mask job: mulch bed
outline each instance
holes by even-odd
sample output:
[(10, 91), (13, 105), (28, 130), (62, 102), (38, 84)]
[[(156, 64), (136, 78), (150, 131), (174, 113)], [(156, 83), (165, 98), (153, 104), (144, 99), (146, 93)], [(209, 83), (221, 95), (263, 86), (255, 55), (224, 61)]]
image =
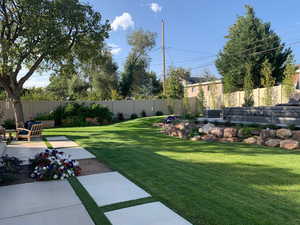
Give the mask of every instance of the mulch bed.
[[(104, 164), (95, 159), (85, 159), (81, 160), (78, 160), (80, 166), (82, 170), (81, 171), (80, 176), (96, 174), (97, 173), (111, 172), (112, 170)], [(30, 183), (35, 182), (35, 179), (30, 178), (30, 166), (28, 165), (24, 165), (26, 166), (22, 166), (20, 173), (14, 175), (15, 179), (12, 181), (8, 183), (0, 183), (0, 186), (14, 185), (17, 184)]]

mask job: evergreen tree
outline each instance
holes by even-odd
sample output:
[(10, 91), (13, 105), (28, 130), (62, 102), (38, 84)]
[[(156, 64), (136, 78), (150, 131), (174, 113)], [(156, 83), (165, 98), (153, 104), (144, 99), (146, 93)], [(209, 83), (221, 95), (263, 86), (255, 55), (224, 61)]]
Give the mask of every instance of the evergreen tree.
[(205, 105), (206, 105), (204, 93), (203, 88), (200, 87), (200, 88), (197, 98), (196, 97), (197, 106), (196, 106), (200, 116), (203, 116), (204, 115)]
[(288, 56), (292, 53), (290, 48), (286, 49), (284, 44), (281, 41), (279, 37), (271, 28), (270, 23), (264, 23), (263, 21), (256, 17), (254, 10), (250, 5), (245, 5), (247, 12), (245, 16), (238, 17), (236, 23), (229, 28), (229, 33), (226, 37), (228, 40), (223, 50), (220, 52), (216, 61), (216, 66), (219, 72), (224, 77), (224, 89), (225, 93), (241, 90), (244, 86), (244, 83), (246, 71), (246, 65), (248, 64), (252, 65), (252, 74), (251, 78), (253, 82), (254, 88), (261, 87), (261, 69), (263, 62), (267, 59), (273, 68), (272, 75), (276, 82), (282, 82), (284, 66)]
[(290, 98), (294, 92), (295, 91), (294, 78), (296, 71), (296, 67), (293, 58), (293, 56), (289, 56), (285, 67), (284, 74), (284, 78), (282, 83), (283, 87), (284, 95), (286, 98)]
[(165, 94), (167, 98), (180, 99), (182, 99), (184, 96), (184, 88), (182, 82), (183, 79), (187, 79), (190, 75), (190, 71), (187, 70), (183, 68), (180, 68), (170, 67), (168, 72), (168, 76), (165, 83)]
[(247, 64), (246, 67), (246, 75), (244, 77), (244, 107), (250, 107), (254, 105), (253, 94), (253, 88), (252, 73), (251, 68), (253, 67), (249, 64)]
[(262, 76), (262, 78), (261, 83), (264, 88), (266, 88), (266, 92), (265, 90), (263, 101), (264, 99), (264, 104), (268, 106), (272, 105), (273, 99), (272, 92), (272, 88), (275, 84), (275, 80), (272, 76), (272, 66), (268, 61), (267, 59), (266, 59), (262, 66), (261, 72)]

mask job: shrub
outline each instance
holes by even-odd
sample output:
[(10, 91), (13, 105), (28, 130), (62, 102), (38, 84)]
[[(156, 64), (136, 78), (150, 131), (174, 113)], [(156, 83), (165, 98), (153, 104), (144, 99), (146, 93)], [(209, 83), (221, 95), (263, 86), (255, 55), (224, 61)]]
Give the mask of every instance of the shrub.
[(53, 120), (54, 118), (54, 113), (52, 112), (48, 113), (42, 113), (37, 115), (37, 116), (33, 119), (37, 121), (44, 120)]
[(87, 113), (86, 116), (89, 117), (97, 118), (97, 121), (100, 122), (110, 122), (112, 121), (113, 113), (109, 111), (110, 110), (106, 107), (102, 106), (98, 104), (92, 104), (89, 108)]
[(141, 113), (141, 117), (146, 117), (147, 115), (145, 110), (144, 109)]
[(12, 157), (4, 156), (0, 158), (0, 184), (6, 184), (11, 182), (15, 180), (15, 174), (19, 173), (21, 169), (21, 165), (22, 161), (15, 157)]
[(161, 116), (165, 114), (161, 111), (157, 111), (155, 115), (157, 116)]
[(113, 114), (111, 113), (107, 107), (102, 106), (98, 104), (93, 104), (89, 106), (85, 106), (84, 104), (73, 103), (69, 103), (64, 106), (60, 106), (56, 108), (56, 109), (53, 113), (53, 117), (55, 121), (55, 125), (77, 126), (82, 126), (91, 125), (85, 121), (85, 118), (89, 117), (96, 118), (98, 122), (102, 123), (107, 122), (111, 122)]
[(62, 180), (66, 178), (79, 175), (81, 170), (79, 166), (79, 162), (74, 160), (70, 159), (70, 155), (68, 155), (62, 152), (56, 150), (48, 149), (43, 152), (36, 155), (35, 158), (31, 159), (31, 165), (33, 170), (30, 176), (35, 179), (39, 181), (52, 180)]
[(11, 119), (8, 119), (3, 122), (3, 127), (6, 129), (15, 129), (16, 127), (15, 121)]
[(244, 127), (240, 129), (240, 131), (243, 137), (246, 138), (253, 136), (252, 135), (252, 131), (257, 130), (256, 128), (252, 127)]
[(123, 113), (118, 113), (117, 116), (117, 120), (120, 121), (124, 121), (125, 119)]
[(132, 114), (131, 115), (130, 119), (134, 119), (138, 118), (138, 115), (134, 113)]

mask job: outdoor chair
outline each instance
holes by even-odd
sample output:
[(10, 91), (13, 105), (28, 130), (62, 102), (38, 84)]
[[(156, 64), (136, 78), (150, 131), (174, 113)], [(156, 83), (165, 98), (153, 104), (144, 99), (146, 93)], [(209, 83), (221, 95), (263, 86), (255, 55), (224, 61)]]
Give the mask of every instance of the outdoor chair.
[(29, 129), (23, 128), (17, 128), (16, 133), (16, 138), (17, 140), (22, 139), (28, 139), (26, 140), (31, 141), (31, 138), (34, 137), (41, 137), (42, 135), (43, 124), (39, 123), (37, 124), (32, 124)]

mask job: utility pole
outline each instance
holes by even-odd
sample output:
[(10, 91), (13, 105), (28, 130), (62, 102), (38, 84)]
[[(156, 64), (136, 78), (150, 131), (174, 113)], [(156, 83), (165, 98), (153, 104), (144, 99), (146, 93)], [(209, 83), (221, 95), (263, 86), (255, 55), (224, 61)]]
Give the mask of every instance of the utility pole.
[(165, 35), (164, 28), (165, 30), (164, 24), (164, 20), (162, 20), (162, 48), (161, 46), (162, 54), (162, 61), (163, 69), (162, 67), (163, 77), (163, 92), (165, 95), (165, 90), (166, 74), (166, 65), (165, 50)]

